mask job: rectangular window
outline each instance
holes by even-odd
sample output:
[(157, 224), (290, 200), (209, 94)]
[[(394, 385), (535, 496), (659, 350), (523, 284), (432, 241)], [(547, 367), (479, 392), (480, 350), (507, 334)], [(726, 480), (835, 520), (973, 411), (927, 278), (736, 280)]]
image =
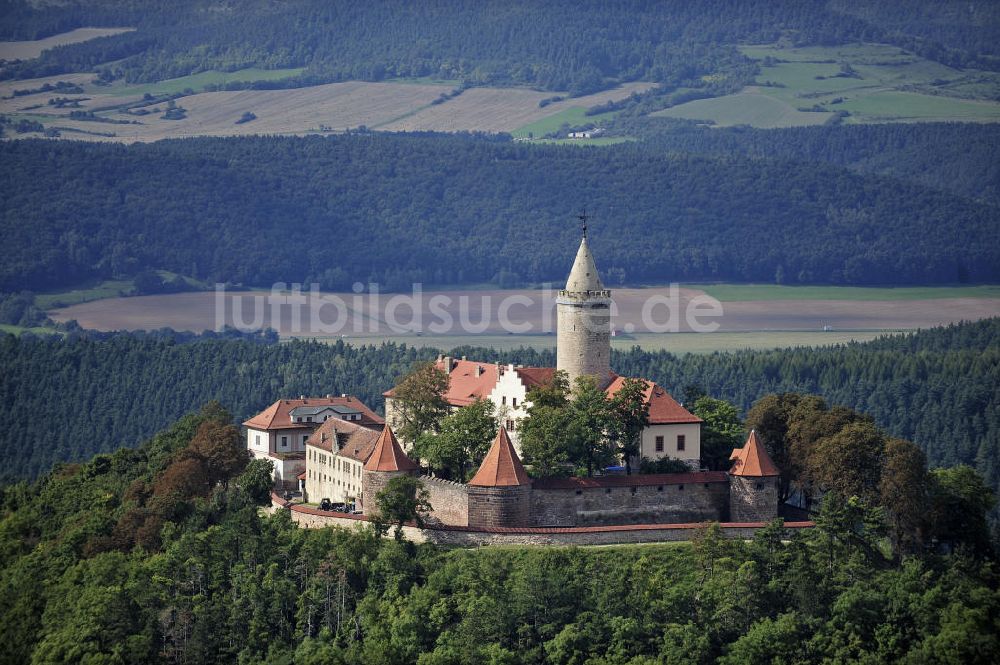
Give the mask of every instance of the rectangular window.
[(281, 439), (281, 444), (283, 447), (287, 447), (288, 443), (288, 437), (286, 436), (282, 436)]
[(306, 418), (307, 422), (311, 422), (313, 421), (313, 417), (311, 416), (310, 416)]
[(686, 443), (686, 435), (677, 435), (677, 451), (684, 451)]
[(308, 435), (303, 435), (302, 438), (302, 443), (304, 447), (308, 438)]
[(517, 407), (517, 399), (516, 397), (512, 397), (512, 407), (515, 408)]
[(260, 447), (261, 443), (260, 442), (260, 435), (255, 435), (255, 445), (256, 447)]
[(656, 452), (664, 452), (664, 436), (655, 436), (655, 448)]
[(501, 403), (502, 405), (506, 405), (506, 396), (502, 396), (501, 399)]

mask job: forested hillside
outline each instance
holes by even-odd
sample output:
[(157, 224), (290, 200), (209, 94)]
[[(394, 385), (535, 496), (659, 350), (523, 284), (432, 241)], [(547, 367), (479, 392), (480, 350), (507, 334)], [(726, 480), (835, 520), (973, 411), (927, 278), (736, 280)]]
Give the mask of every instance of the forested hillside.
[(969, 123), (916, 123), (818, 126), (781, 129), (725, 128), (699, 126), (693, 123), (653, 117), (617, 119), (612, 132), (640, 138), (651, 150), (723, 156), (741, 155), (746, 157), (808, 163), (818, 162), (846, 167), (854, 172), (886, 176), (924, 186), (939, 189), (996, 206), (1000, 205), (1000, 162), (995, 158), (1000, 150), (1000, 125)]
[(257, 505), (268, 500), (268, 463), (239, 455), (241, 440), (228, 415), (213, 405), (186, 417), (139, 448), (98, 456), (86, 464), (62, 466), (36, 484), (3, 488), (0, 499), (0, 663), (214, 663), (431, 665), (628, 663), (632, 665), (869, 662), (989, 664), (1000, 647), (1000, 595), (984, 515), (993, 498), (967, 467), (920, 475), (933, 491), (925, 521), (936, 542), (955, 547), (955, 555), (941, 555), (930, 545), (902, 559), (887, 544), (885, 507), (828, 493), (814, 528), (788, 536), (774, 523), (750, 542), (722, 540), (716, 527), (707, 526), (693, 543), (615, 547), (446, 549), (377, 537), (368, 524), (356, 529), (298, 529), (284, 513), (262, 516)]
[[(959, 66), (992, 67), (994, 51), (984, 36), (998, 24), (994, 13), (979, 11), (986, 20), (980, 31), (954, 29), (923, 32), (915, 22), (900, 21), (902, 12), (867, 13), (822, 2), (803, 3), (792, 0), (747, 3), (728, 0), (693, 3), (678, 1), (650, 3), (558, 0), (541, 3), (528, 0), (479, 2), (460, 0), (422, 2), (419, 7), (397, 0), (366, 2), (311, 0), (277, 3), (260, 0), (233, 5), (217, 0), (187, 0), (166, 4), (109, 0), (77, 0), (55, 4), (8, 0), (0, 6), (0, 38), (33, 39), (84, 26), (135, 26), (136, 32), (53, 49), (37, 60), (6, 66), (2, 74), (21, 78), (98, 69), (104, 78), (152, 81), (213, 69), (308, 67), (297, 83), (356, 78), (378, 80), (393, 77), (435, 76), (478, 84), (527, 84), (579, 94), (603, 88), (616, 81), (643, 79), (674, 86), (706, 86), (701, 77), (714, 73), (717, 83), (736, 87), (752, 78), (754, 66), (734, 49), (733, 44), (774, 42), (782, 39), (801, 44), (835, 44), (860, 41), (888, 41)], [(934, 2), (911, 3), (933, 12)]]
[(628, 283), (707, 280), (774, 281), (779, 273), (787, 283), (945, 283), (1000, 280), (995, 207), (933, 189), (882, 177), (855, 174), (840, 166), (726, 156), (667, 154), (632, 145), (585, 149), (565, 146), (530, 146), (475, 137), (359, 135), (333, 137), (196, 139), (127, 146), (65, 142), (16, 141), (0, 144), (0, 226), (7, 252), (0, 274), (0, 290), (38, 289), (76, 283), (85, 278), (131, 276), (146, 268), (164, 269), (205, 280), (270, 286), (273, 282), (319, 282), (323, 288), (348, 289), (355, 282), (378, 281), (383, 289), (409, 289), (413, 281), (447, 284), (493, 281), (504, 285), (562, 279), (578, 233), (574, 217), (583, 206), (594, 213), (591, 238), (606, 274), (619, 274)]
[[(132, 446), (204, 402), (216, 398), (242, 420), (280, 397), (348, 392), (357, 395), (374, 408), (382, 409), (380, 396), (418, 359), (432, 358), (435, 352), (394, 345), (361, 348), (296, 341), (275, 346), (245, 341), (207, 340), (184, 343), (122, 334), (103, 341), (3, 337), (0, 341), (0, 401), (9, 407), (0, 460), (10, 476), (36, 477), (58, 461), (79, 460), (124, 446)], [(990, 320), (839, 347), (676, 356), (665, 352), (613, 352), (612, 367), (621, 374), (653, 378), (682, 400), (691, 386), (735, 403), (743, 411), (765, 394), (786, 391), (820, 394), (833, 404), (845, 405), (871, 416), (892, 435), (912, 440), (926, 450), (931, 466), (974, 465), (994, 488), (1000, 488), (1000, 319)], [(553, 366), (554, 354), (525, 350), (501, 353), (465, 347), (455, 352), (473, 358)]]

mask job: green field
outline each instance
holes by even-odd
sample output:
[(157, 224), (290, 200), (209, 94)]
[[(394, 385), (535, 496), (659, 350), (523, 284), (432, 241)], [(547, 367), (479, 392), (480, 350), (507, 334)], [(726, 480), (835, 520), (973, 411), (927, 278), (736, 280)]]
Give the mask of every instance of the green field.
[(122, 96), (143, 95), (147, 93), (155, 95), (180, 93), (187, 89), (202, 91), (206, 86), (215, 85), (223, 85), (233, 82), (272, 81), (294, 77), (301, 74), (306, 68), (296, 68), (267, 70), (255, 68), (249, 68), (231, 72), (208, 71), (153, 83), (137, 85), (129, 85), (122, 87), (111, 86), (92, 91)]
[(940, 299), (945, 298), (1000, 298), (1000, 285), (938, 287), (934, 286), (920, 287), (848, 287), (826, 286), (790, 286), (767, 284), (682, 284), (684, 288), (699, 289), (722, 302), (785, 300), (823, 300), (890, 301)]
[[(836, 47), (785, 48), (773, 45), (741, 47), (741, 51), (749, 57), (760, 61), (761, 70), (756, 84), (737, 94), (712, 99), (691, 101), (653, 114), (660, 116), (712, 121), (721, 127), (744, 124), (762, 128), (785, 127), (822, 123), (838, 110), (847, 112), (844, 123), (863, 123), (903, 121), (963, 121), (1000, 122), (1000, 104), (994, 101), (1000, 91), (1000, 73), (954, 69), (906, 52), (897, 47), (877, 44), (856, 44)], [(804, 112), (799, 109), (820, 109)]]
[(589, 146), (605, 146), (631, 142), (637, 139), (630, 137), (597, 137), (588, 139), (571, 139), (567, 138), (561, 139), (540, 139), (533, 142), (536, 143), (562, 145)]
[(462, 81), (457, 79), (445, 79), (428, 76), (423, 77), (401, 78), (392, 78), (384, 79), (385, 82), (394, 83), (425, 85), (449, 85), (457, 88), (462, 85)]
[(803, 112), (786, 102), (759, 92), (746, 92), (717, 98), (697, 100), (650, 114), (656, 117), (665, 117), (709, 121), (718, 126), (750, 125), (761, 128), (794, 127), (822, 124), (830, 118), (833, 113)]
[[(46, 310), (108, 298), (113, 298), (131, 294), (135, 283), (131, 280), (105, 280), (99, 282), (95, 282), (71, 289), (38, 293), (35, 296), (35, 305), (41, 309)], [(195, 290), (204, 290), (209, 288), (208, 284), (186, 276), (181, 276), (190, 287)], [(176, 273), (163, 270), (156, 270), (160, 277), (165, 281), (170, 281), (177, 277)]]
[(35, 295), (35, 305), (44, 310), (107, 298), (119, 297), (132, 291), (134, 285), (131, 280), (107, 280), (68, 290), (39, 293)]
[(608, 119), (616, 115), (615, 111), (590, 116), (586, 115), (587, 108), (574, 106), (519, 128), (511, 133), (515, 138), (541, 138), (546, 134), (559, 130), (562, 125), (579, 126), (591, 123), (595, 123), (603, 119)]
[(52, 334), (63, 334), (51, 328), (41, 327), (24, 327), (7, 324), (0, 324), (0, 333), (7, 333), (15, 335), (19, 335), (26, 332), (49, 335)]

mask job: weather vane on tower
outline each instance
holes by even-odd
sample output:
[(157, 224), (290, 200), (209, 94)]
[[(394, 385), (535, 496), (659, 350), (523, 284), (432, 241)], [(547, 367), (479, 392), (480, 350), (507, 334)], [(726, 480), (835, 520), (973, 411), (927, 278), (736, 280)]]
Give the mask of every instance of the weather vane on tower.
[(587, 223), (591, 216), (588, 215), (585, 208), (577, 217), (582, 223), (582, 227), (583, 238), (586, 239), (588, 226)]

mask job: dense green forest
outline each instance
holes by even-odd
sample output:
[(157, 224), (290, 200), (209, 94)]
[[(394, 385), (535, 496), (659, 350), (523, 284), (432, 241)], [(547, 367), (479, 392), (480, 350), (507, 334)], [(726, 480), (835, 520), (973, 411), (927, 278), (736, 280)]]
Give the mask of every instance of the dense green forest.
[(753, 158), (830, 164), (845, 167), (857, 173), (886, 176), (923, 186), (943, 190), (996, 207), (1000, 204), (1000, 163), (996, 158), (1000, 145), (1000, 125), (967, 123), (899, 123), (844, 125), (771, 129), (703, 127), (695, 123), (653, 117), (628, 117), (615, 120), (609, 128), (613, 134), (640, 138), (650, 150), (701, 154), (719, 157), (738, 155)]
[(0, 497), (0, 663), (104, 663), (435, 664), (598, 663), (610, 665), (786, 663), (991, 663), (1000, 646), (1000, 596), (994, 559), (985, 535), (984, 513), (993, 499), (969, 469), (961, 467), (927, 475), (935, 494), (931, 523), (953, 553), (931, 547), (901, 558), (888, 544), (884, 507), (829, 493), (816, 519), (817, 527), (786, 537), (777, 522), (748, 542), (722, 540), (717, 527), (708, 524), (692, 543), (590, 548), (504, 548), (448, 549), (376, 537), (372, 528), (305, 530), (292, 525), (285, 510), (267, 517), (257, 507), (267, 500), (267, 462), (247, 462), (229, 415), (213, 404), (181, 420), (140, 447), (97, 457), (85, 464), (61, 466), (36, 483), (6, 487)]
[(11, 64), (0, 70), (4, 76), (24, 78), (97, 69), (103, 78), (150, 82), (211, 69), (307, 67), (305, 74), (291, 85), (343, 79), (435, 76), (478, 84), (526, 84), (575, 93), (590, 92), (623, 80), (648, 79), (670, 86), (710, 87), (701, 77), (712, 74), (736, 88), (752, 78), (755, 67), (734, 48), (733, 44), (785, 41), (796, 44), (837, 44), (867, 40), (893, 43), (956, 66), (992, 67), (998, 64), (994, 40), (998, 20), (983, 2), (974, 2), (978, 22), (936, 21), (945, 29), (925, 30), (920, 25), (948, 15), (933, 1), (912, 2), (930, 21), (906, 20), (908, 11), (867, 11), (850, 3), (714, 0), (710, 2), (546, 1), (471, 2), (464, 0), (422, 2), (419, 7), (397, 0), (366, 2), (299, 0), (277, 4), (260, 0), (233, 5), (217, 0), (187, 0), (167, 4), (112, 0), (77, 0), (55, 4), (7, 0), (0, 4), (0, 38), (33, 39), (84, 26), (135, 26), (135, 32), (52, 49), (36, 60)]
[[(75, 461), (137, 443), (205, 401), (216, 398), (243, 420), (280, 397), (346, 392), (354, 394), (374, 408), (382, 409), (381, 396), (417, 360), (433, 357), (434, 352), (390, 344), (364, 347), (295, 341), (275, 346), (252, 341), (205, 339), (185, 343), (151, 336), (113, 335), (92, 340), (72, 333), (67, 340), (5, 336), (0, 341), (0, 401), (8, 405), (8, 423), (0, 458), (10, 477), (37, 477), (58, 461)], [(763, 395), (788, 391), (818, 394), (833, 404), (851, 407), (872, 417), (892, 435), (914, 441), (926, 452), (931, 466), (975, 465), (993, 488), (1000, 489), (1000, 318), (846, 346), (679, 356), (664, 352), (612, 352), (612, 367), (623, 375), (653, 378), (681, 400), (693, 388), (734, 403), (743, 411)], [(461, 347), (454, 353), (480, 359), (554, 366), (555, 354), (524, 349), (506, 352)]]
[(843, 166), (725, 155), (668, 154), (639, 145), (581, 149), (573, 146), (532, 146), (484, 137), (361, 135), (291, 138), (190, 139), (128, 146), (66, 142), (21, 141), (0, 143), (0, 227), (8, 254), (0, 270), (0, 289), (11, 291), (75, 284), (86, 278), (133, 275), (149, 267), (207, 280), (269, 286), (276, 281), (317, 282), (324, 288), (348, 289), (355, 282), (378, 281), (383, 289), (409, 289), (413, 281), (443, 284), (493, 281), (502, 285), (564, 279), (578, 235), (574, 217), (583, 206), (594, 212), (591, 239), (605, 272), (629, 283), (706, 280), (773, 281), (781, 274), (788, 283), (945, 283), (1000, 280), (1000, 245), (997, 241), (997, 208), (937, 189), (870, 174), (857, 175)]

